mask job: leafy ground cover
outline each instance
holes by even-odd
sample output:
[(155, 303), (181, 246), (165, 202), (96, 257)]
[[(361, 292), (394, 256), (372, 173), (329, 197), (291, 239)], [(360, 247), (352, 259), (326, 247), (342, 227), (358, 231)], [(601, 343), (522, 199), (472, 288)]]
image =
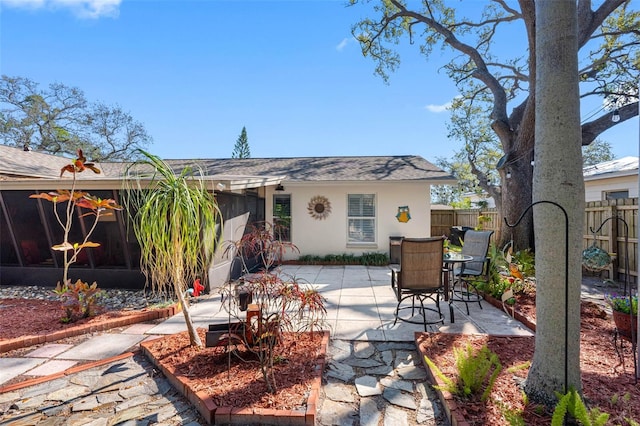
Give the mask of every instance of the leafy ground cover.
[[(468, 342), (477, 350), (485, 345), (497, 354), (503, 367), (486, 402), (481, 402), (478, 397), (474, 398), (455, 397), (456, 405), (470, 425), (509, 425), (513, 424), (546, 425), (551, 423), (551, 413), (543, 407), (527, 401), (522, 392), (522, 385), (527, 374), (535, 343), (534, 337), (476, 336), (433, 333), (424, 333), (419, 340), (419, 349), (423, 355), (427, 355), (448, 378), (455, 379), (457, 375), (453, 348), (464, 349)], [(630, 342), (620, 340), (614, 341), (615, 329), (611, 315), (604, 311), (600, 305), (584, 300), (581, 307), (581, 364), (583, 391), (587, 406), (610, 414), (608, 425), (633, 425), (632, 421), (640, 418), (640, 389), (634, 377), (633, 354)], [(524, 314), (535, 324), (535, 294), (527, 292), (516, 296), (515, 309)]]

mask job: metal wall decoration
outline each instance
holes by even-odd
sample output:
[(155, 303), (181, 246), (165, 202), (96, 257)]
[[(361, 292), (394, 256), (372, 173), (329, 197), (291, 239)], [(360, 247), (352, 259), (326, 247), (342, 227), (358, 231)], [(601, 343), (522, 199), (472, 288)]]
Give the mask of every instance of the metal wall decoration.
[(399, 206), (398, 208), (398, 212), (396, 216), (397, 220), (402, 223), (406, 223), (411, 219), (409, 207), (407, 206)]
[(323, 196), (318, 195), (311, 198), (310, 202), (308, 204), (308, 211), (312, 218), (318, 220), (322, 220), (327, 218), (331, 212), (331, 204), (327, 198)]

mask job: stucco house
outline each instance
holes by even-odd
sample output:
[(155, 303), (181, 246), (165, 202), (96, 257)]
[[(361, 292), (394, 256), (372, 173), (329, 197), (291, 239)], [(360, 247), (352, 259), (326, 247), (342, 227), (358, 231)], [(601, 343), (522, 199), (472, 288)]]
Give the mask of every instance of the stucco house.
[(596, 164), (592, 166), (585, 167), (583, 171), (584, 175), (585, 191), (585, 201), (596, 201), (620, 198), (631, 198), (638, 197), (638, 166), (639, 162), (638, 157), (628, 156), (622, 158)]
[[(203, 172), (202, 178), (216, 195), (224, 219), (223, 240), (237, 240), (243, 234), (246, 224), (264, 221), (287, 225), (280, 235), (298, 247), (300, 253), (288, 253), (288, 261), (304, 254), (318, 255), (351, 253), (357, 255), (367, 252), (389, 253), (391, 236), (430, 237), (430, 185), (456, 184), (453, 177), (419, 156), (402, 156), (378, 156), (165, 160), (177, 172), (189, 165)], [(70, 188), (70, 177), (60, 177), (60, 170), (70, 159), (0, 145), (0, 285), (37, 284), (53, 284), (60, 279), (61, 258), (59, 252), (53, 252), (49, 247), (61, 241), (61, 231), (54, 218), (49, 202), (28, 198), (34, 192)], [(91, 239), (102, 244), (99, 249), (87, 249), (87, 254), (73, 268), (74, 274), (89, 282), (96, 280), (103, 287), (137, 288), (145, 284), (139, 269), (138, 245), (127, 225), (122, 211), (100, 222)], [(126, 163), (100, 163), (101, 174), (83, 173), (78, 175), (78, 188), (100, 197), (118, 199)], [(224, 258), (219, 251), (209, 272), (209, 287), (215, 287), (225, 282), (231, 274), (232, 260)], [(77, 240), (87, 231), (85, 221), (78, 216), (75, 229)]]

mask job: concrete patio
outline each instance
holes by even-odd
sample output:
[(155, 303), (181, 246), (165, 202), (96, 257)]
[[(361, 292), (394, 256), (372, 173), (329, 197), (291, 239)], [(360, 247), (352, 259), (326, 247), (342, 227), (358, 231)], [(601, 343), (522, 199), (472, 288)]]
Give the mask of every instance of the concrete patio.
[[(424, 332), (423, 325), (398, 321), (394, 326), (394, 312), (397, 302), (391, 286), (391, 272), (390, 267), (354, 266), (285, 265), (280, 268), (281, 273), (290, 275), (317, 288), (326, 299), (327, 315), (327, 323), (333, 339), (356, 341), (413, 341), (415, 331)], [(445, 315), (445, 324), (429, 325), (429, 331), (437, 331), (449, 333), (507, 335), (532, 335), (531, 331), (522, 324), (484, 301), (481, 309), (477, 303), (470, 303), (468, 316), (463, 302), (453, 302), (455, 323), (450, 323), (448, 303), (441, 301), (442, 311)], [(206, 328), (210, 324), (227, 322), (229, 318), (226, 310), (221, 308), (221, 296), (214, 291), (211, 295), (203, 298), (192, 304), (190, 312), (197, 327)], [(185, 330), (184, 315), (180, 313), (149, 330), (147, 334), (171, 334)]]

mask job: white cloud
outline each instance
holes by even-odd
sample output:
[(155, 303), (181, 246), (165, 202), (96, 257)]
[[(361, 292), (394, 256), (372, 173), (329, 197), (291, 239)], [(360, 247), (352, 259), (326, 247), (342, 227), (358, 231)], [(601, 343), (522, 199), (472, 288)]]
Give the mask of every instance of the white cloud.
[(43, 8), (52, 9), (69, 8), (77, 17), (85, 19), (96, 19), (102, 17), (117, 17), (119, 14), (119, 6), (122, 0), (0, 0), (0, 4), (11, 7), (24, 8), (33, 10)]
[(441, 105), (437, 105), (431, 104), (425, 106), (425, 109), (431, 112), (435, 113), (439, 113), (447, 111), (449, 107), (451, 107), (452, 103), (451, 101)]
[(345, 38), (336, 46), (336, 50), (338, 51), (342, 51), (345, 48), (349, 41), (349, 38)]

